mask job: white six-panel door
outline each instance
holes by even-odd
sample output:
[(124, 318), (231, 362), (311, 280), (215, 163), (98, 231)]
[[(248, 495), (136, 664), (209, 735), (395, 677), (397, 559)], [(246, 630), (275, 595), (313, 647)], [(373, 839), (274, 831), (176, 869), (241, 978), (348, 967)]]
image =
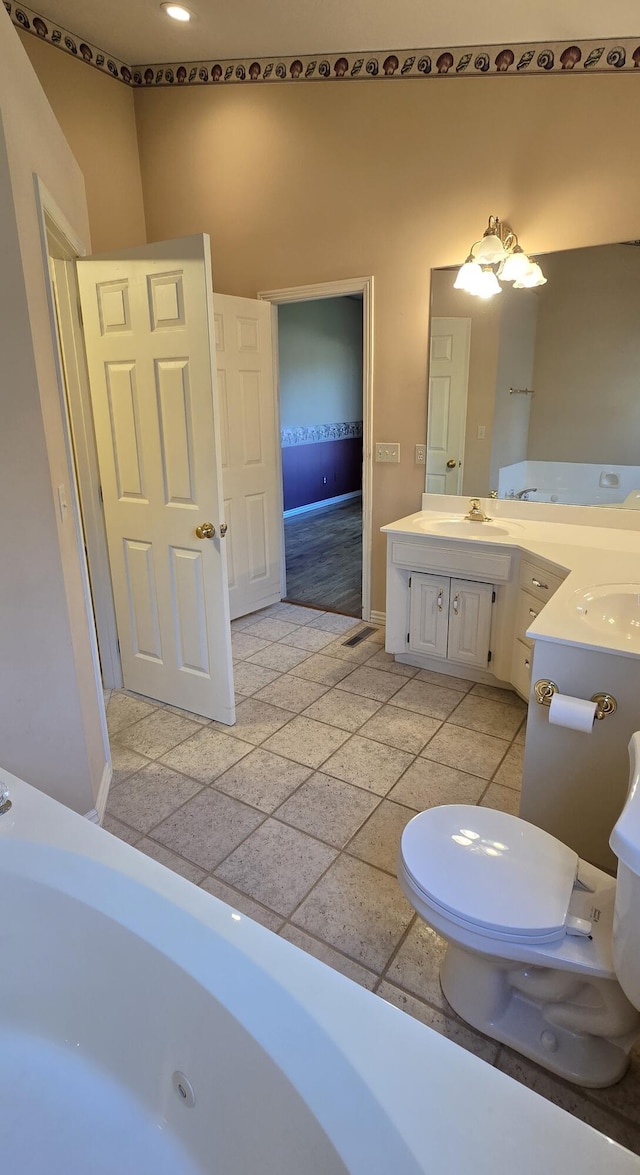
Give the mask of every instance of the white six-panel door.
[(453, 318), (435, 317), (431, 322), (426, 477), (426, 492), (446, 494), (459, 494), (461, 490), (464, 449), (471, 322), (469, 318)]
[[(209, 239), (203, 235), (132, 250), (127, 257), (78, 261), (78, 273), (113, 587), (125, 687), (140, 693), (229, 724), (235, 721), (225, 540), (219, 536), (223, 513), (219, 426), (213, 357), (213, 318)], [(196, 529), (202, 522), (215, 525), (215, 537), (197, 538)]]
[(225, 516), (229, 527), (227, 538), (230, 612), (233, 619), (280, 600), (281, 596), (282, 489), (278, 456), (280, 444), (273, 372), (271, 305), (267, 302), (214, 293), (214, 305), (217, 381), (221, 418), (222, 472)]

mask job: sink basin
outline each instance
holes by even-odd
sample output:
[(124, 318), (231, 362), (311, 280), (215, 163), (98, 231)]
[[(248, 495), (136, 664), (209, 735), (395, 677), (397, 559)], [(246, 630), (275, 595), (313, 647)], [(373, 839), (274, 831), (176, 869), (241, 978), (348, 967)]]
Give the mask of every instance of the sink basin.
[(602, 633), (616, 636), (626, 642), (640, 643), (640, 583), (599, 584), (575, 592), (575, 608), (587, 626)]
[(507, 537), (516, 530), (521, 528), (521, 524), (509, 522), (506, 526), (492, 521), (488, 522), (480, 522), (457, 518), (456, 519), (431, 520), (423, 522), (424, 530), (433, 530), (448, 537), (475, 539), (494, 537)]

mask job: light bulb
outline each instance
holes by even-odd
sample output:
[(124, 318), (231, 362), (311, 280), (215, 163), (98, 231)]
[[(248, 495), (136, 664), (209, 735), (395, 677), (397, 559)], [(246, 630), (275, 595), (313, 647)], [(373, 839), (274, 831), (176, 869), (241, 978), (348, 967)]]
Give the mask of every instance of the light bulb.
[(507, 253), (499, 237), (495, 234), (490, 234), (483, 237), (481, 241), (474, 247), (474, 256), (476, 260), (482, 264), (493, 264), (503, 260), (507, 257)]
[(476, 286), (472, 292), (476, 295), (484, 299), (489, 298), (502, 291), (500, 284), (495, 274), (492, 269), (487, 267), (481, 270), (481, 276)]
[(185, 8), (180, 5), (169, 3), (163, 3), (161, 6), (165, 13), (173, 19), (182, 22), (187, 22), (191, 20), (191, 13)]
[(529, 259), (518, 246), (518, 249), (509, 255), (504, 262), (500, 275), (501, 281), (510, 281), (517, 282), (521, 280), (522, 275), (527, 274), (531, 267), (531, 263)]
[(546, 284), (547, 280), (542, 271), (541, 268), (537, 262), (532, 262), (532, 272), (531, 276), (535, 279), (531, 283), (532, 286), (538, 286)]
[(544, 276), (540, 267), (536, 262), (529, 261), (528, 269), (521, 275), (517, 281), (514, 281), (514, 288), (533, 288), (545, 284), (547, 280)]
[(459, 289), (472, 294), (476, 292), (476, 288), (482, 280), (482, 270), (480, 265), (474, 261), (467, 260), (460, 269), (454, 283), (454, 288)]

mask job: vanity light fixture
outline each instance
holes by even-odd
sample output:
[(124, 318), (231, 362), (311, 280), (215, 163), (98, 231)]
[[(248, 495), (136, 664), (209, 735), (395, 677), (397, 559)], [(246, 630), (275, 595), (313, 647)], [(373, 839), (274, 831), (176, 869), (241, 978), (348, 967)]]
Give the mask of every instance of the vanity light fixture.
[(191, 20), (192, 15), (189, 10), (180, 5), (169, 3), (162, 3), (161, 7), (168, 17), (181, 22), (187, 22)]
[(489, 298), (502, 291), (500, 282), (513, 282), (514, 288), (531, 288), (545, 284), (546, 280), (539, 265), (524, 253), (514, 232), (496, 216), (490, 216), (487, 227), (480, 241), (474, 243), (466, 260), (457, 274), (454, 287), (483, 298)]

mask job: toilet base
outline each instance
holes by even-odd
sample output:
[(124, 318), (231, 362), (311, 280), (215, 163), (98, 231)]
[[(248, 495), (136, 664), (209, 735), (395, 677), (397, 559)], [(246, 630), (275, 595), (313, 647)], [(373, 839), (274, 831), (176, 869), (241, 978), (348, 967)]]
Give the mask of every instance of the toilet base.
[(585, 1087), (600, 1088), (615, 1084), (624, 1074), (628, 1064), (628, 1053), (637, 1037), (637, 1031), (615, 1039), (574, 1032), (550, 1023), (543, 1017), (541, 1005), (515, 989), (508, 981), (508, 971), (513, 968), (513, 962), (498, 966), (496, 959), (479, 955), (449, 943), (440, 971), (440, 980), (444, 995), (456, 1013), (471, 1026), (488, 1036), (508, 1046), (564, 1079)]

